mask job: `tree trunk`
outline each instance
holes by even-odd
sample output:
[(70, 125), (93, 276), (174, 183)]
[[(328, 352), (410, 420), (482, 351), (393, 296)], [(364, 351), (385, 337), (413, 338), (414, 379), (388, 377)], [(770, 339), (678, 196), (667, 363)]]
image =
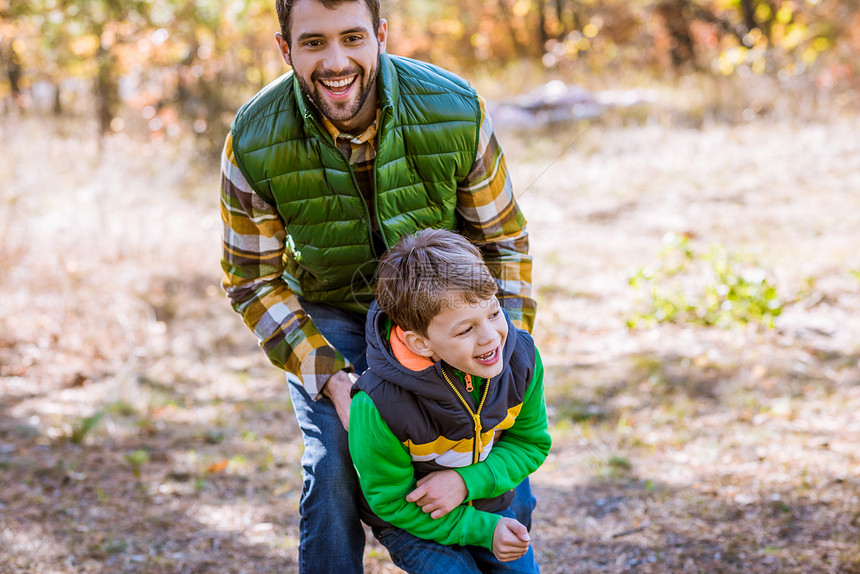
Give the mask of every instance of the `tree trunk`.
[(525, 58), (527, 55), (527, 47), (525, 46), (518, 40), (515, 27), (513, 25), (513, 16), (506, 0), (497, 0), (498, 11), (502, 18), (502, 19), (508, 30), (507, 34), (513, 44), (515, 52), (519, 58)]
[(758, 25), (755, 18), (755, 11), (754, 0), (741, 0), (740, 3), (741, 15), (747, 31), (750, 31), (759, 26)]
[(115, 57), (100, 43), (97, 53), (98, 68), (96, 86), (97, 117), (100, 137), (105, 135), (111, 131), (111, 123), (114, 118), (115, 111), (118, 100), (118, 84), (116, 76), (116, 64)]
[(53, 112), (55, 117), (58, 117), (62, 115), (61, 87), (62, 83), (59, 81), (54, 81), (55, 86), (54, 95)]
[(556, 36), (559, 40), (563, 38), (566, 34), (568, 30), (565, 19), (564, 0), (555, 0), (554, 4), (555, 8), (556, 18), (559, 24), (559, 28), (558, 33)]
[(545, 11), (544, 12), (545, 6), (544, 0), (536, 0), (534, 5), (538, 13), (538, 31), (539, 48), (537, 52), (540, 57), (545, 53), (547, 42), (549, 38), (546, 30), (547, 25)]
[(686, 9), (690, 0), (665, 0), (657, 4), (657, 12), (663, 20), (666, 31), (671, 39), (670, 52), (673, 67), (678, 69), (688, 65), (695, 65), (695, 49)]
[(0, 54), (2, 54), (2, 59), (6, 61), (6, 73), (10, 88), (10, 91), (13, 101), (17, 101), (20, 95), (20, 82), (22, 75), (22, 67), (20, 63), (20, 58), (15, 51), (12, 40), (9, 40), (5, 47), (0, 46)]

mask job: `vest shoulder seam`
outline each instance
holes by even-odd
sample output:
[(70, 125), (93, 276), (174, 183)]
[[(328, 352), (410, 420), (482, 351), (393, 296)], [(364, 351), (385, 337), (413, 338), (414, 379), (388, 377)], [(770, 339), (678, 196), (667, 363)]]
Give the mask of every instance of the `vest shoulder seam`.
[[(461, 96), (473, 99), (477, 97), (475, 90), (466, 80), (444, 69), (429, 63), (400, 56), (391, 56), (392, 62), (399, 73), (405, 73), (408, 78), (427, 86), (432, 86), (440, 91), (436, 93), (450, 93), (452, 86)], [(412, 95), (420, 95), (420, 92), (410, 90), (406, 92)], [(401, 91), (403, 86), (401, 81)]]

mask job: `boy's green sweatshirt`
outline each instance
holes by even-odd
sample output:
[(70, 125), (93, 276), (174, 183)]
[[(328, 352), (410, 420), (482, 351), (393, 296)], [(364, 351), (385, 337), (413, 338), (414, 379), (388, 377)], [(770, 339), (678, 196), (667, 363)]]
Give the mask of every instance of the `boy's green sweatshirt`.
[[(543, 367), (537, 352), (532, 379), (525, 392), (521, 409), (513, 423), (494, 444), (485, 460), (468, 466), (453, 468), (464, 480), (468, 494), (465, 502), (440, 519), (433, 519), (416, 504), (404, 499), (416, 486), (411, 455), (406, 446), (397, 439), (381, 416), (369, 395), (362, 391), (354, 394), (350, 413), (349, 446), (354, 465), (358, 473), (362, 489), (371, 509), (380, 518), (421, 538), (433, 540), (442, 544), (475, 545), (491, 549), (494, 530), (500, 516), (493, 513), (481, 511), (468, 504), (471, 500), (492, 498), (516, 487), (544, 461), (549, 451), (551, 440), (548, 432), (543, 380)], [(475, 377), (472, 395), (477, 404), (486, 381)]]

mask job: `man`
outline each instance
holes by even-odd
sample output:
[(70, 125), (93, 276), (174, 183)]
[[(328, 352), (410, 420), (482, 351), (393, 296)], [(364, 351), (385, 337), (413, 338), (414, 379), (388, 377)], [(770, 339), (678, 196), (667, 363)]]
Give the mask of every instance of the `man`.
[[(403, 235), (428, 227), (456, 229), (478, 246), (500, 287), (500, 300), (517, 326), (532, 329), (535, 307), (530, 295), (531, 261), (524, 219), (514, 199), (503, 156), (482, 101), (464, 80), (431, 65), (386, 54), (387, 22), (379, 17), (379, 0), (276, 0), (281, 30), (275, 37), (281, 54), (293, 70), (268, 85), (239, 110), (227, 139), (222, 162), (223, 285), (233, 304), (275, 365), (286, 370), (291, 397), (304, 441), (299, 560), (301, 572), (361, 572), (364, 534), (358, 518), (358, 484), (348, 453), (349, 390), (365, 366), (364, 318), (373, 296), (373, 277), (378, 258)], [(522, 505), (534, 504), (526, 481), (515, 498)]]

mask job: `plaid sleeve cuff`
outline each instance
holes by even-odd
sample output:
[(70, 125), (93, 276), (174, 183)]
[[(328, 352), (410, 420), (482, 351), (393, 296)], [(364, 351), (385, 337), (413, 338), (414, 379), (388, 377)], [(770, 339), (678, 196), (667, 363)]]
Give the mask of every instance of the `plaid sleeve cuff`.
[(302, 312), (298, 312), (288, 332), (284, 333), (275, 347), (283, 346), (284, 350), (280, 352), (277, 348), (269, 348), (264, 343), (264, 348), (269, 356), (287, 356), (287, 362), (282, 367), (298, 376), (308, 394), (316, 399), (321, 398), (320, 392), (331, 376), (342, 370), (353, 371), (354, 367), (342, 354), (335, 349), (315, 327), (309, 317)]
[[(354, 371), (353, 367), (347, 359), (326, 341), (325, 345), (313, 349), (301, 359), (300, 374), (304, 387), (308, 394), (316, 400), (322, 398), (321, 391), (331, 376), (341, 370)], [(301, 351), (296, 349), (296, 355), (300, 355)], [(308, 344), (311, 344), (311, 339), (307, 339)], [(324, 341), (324, 337), (318, 336)]]

